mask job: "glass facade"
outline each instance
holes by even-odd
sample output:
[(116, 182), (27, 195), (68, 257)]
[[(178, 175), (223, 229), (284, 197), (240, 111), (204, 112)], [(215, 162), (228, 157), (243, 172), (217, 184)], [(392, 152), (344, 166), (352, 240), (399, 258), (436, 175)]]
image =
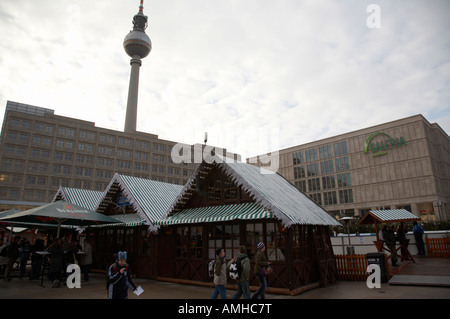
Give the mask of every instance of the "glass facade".
[[(292, 153), (294, 180), (294, 185), (301, 191), (305, 193), (318, 204), (324, 206), (353, 203), (353, 192), (351, 188), (352, 184), (350, 172), (345, 172), (351, 169), (348, 155), (348, 148), (346, 140), (342, 142), (320, 146), (302, 151), (297, 151)], [(305, 165), (302, 163), (309, 163)]]

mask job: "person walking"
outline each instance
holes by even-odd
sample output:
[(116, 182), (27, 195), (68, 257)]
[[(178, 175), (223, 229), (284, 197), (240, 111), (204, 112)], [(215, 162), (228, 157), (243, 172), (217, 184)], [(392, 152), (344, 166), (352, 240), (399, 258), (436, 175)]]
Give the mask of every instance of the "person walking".
[(250, 260), (246, 254), (246, 250), (245, 246), (239, 246), (239, 255), (232, 262), (239, 260), (241, 264), (242, 271), (237, 281), (238, 286), (238, 290), (232, 297), (232, 299), (239, 299), (243, 295), (244, 299), (250, 299), (249, 281), (250, 273)]
[(267, 287), (267, 282), (266, 275), (264, 270), (267, 266), (271, 265), (271, 263), (267, 261), (266, 257), (264, 253), (266, 249), (264, 243), (260, 242), (257, 246), (258, 251), (257, 252), (255, 259), (255, 263), (254, 272), (257, 277), (259, 281), (260, 285), (258, 289), (252, 297), (252, 299), (257, 299), (260, 297), (261, 299), (265, 299), (265, 291)]
[(424, 245), (423, 236), (424, 232), (422, 228), (417, 222), (418, 221), (414, 221), (413, 224), (413, 233), (415, 238), (416, 244), (416, 246), (418, 250), (418, 255), (421, 256), (425, 256), (425, 249)]
[(28, 239), (24, 237), (21, 241), (19, 245), (20, 261), (21, 259), (20, 268), (20, 273), (19, 277), (21, 280), (22, 276), (24, 276), (26, 272), (26, 268), (30, 254), (31, 245)]
[(83, 253), (80, 264), (82, 273), (83, 271), (84, 277), (84, 281), (89, 281), (89, 267), (92, 263), (92, 247), (90, 243), (90, 238), (86, 238), (84, 242), (84, 243)]
[(128, 289), (135, 291), (137, 288), (133, 280), (130, 267), (127, 263), (127, 251), (119, 251), (116, 257), (116, 262), (111, 265), (108, 270), (107, 277), (107, 283), (108, 299), (128, 299)]
[(407, 252), (406, 235), (407, 232), (402, 221), (397, 228), (397, 240), (399, 241), (401, 248), (401, 261), (408, 260)]
[(11, 244), (5, 248), (3, 248), (7, 250), (6, 252), (6, 256), (8, 259), (4, 275), (4, 281), (8, 281), (7, 282), (11, 281), (10, 274), (12, 268), (15, 262), (19, 256), (19, 245), (20, 237), (16, 236)]
[(214, 270), (214, 280), (215, 288), (213, 293), (211, 299), (217, 299), (219, 293), (222, 299), (226, 299), (226, 290), (225, 286), (227, 283), (227, 274), (226, 272), (232, 261), (227, 264), (225, 260), (225, 256), (226, 254), (224, 249), (221, 248), (216, 251), (216, 258)]
[(50, 260), (51, 260), (49, 272), (49, 277), (52, 282), (54, 288), (59, 288), (61, 285), (61, 273), (63, 269), (64, 265), (64, 252), (62, 243), (61, 239), (57, 238), (49, 247), (48, 250), (51, 255)]
[(396, 241), (395, 234), (393, 230), (392, 230), (386, 226), (384, 226), (383, 229), (383, 235), (384, 241), (386, 244), (391, 253), (391, 263), (394, 267), (398, 266), (397, 262)]
[(3, 275), (5, 271), (7, 263), (8, 263), (8, 258), (6, 257), (7, 247), (7, 243), (2, 239), (0, 239), (0, 275)]
[(31, 265), (30, 280), (38, 279), (40, 274), (41, 269), (43, 260), (43, 256), (37, 253), (39, 251), (43, 251), (45, 247), (44, 246), (44, 241), (41, 239), (36, 239), (35, 243), (32, 245), (30, 250), (31, 254)]

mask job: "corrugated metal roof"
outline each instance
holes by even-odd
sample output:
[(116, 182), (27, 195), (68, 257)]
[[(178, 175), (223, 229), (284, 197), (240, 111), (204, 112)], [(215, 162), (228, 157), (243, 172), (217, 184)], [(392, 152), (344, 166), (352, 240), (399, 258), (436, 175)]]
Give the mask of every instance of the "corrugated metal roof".
[(214, 206), (186, 209), (157, 222), (158, 225), (191, 224), (200, 223), (229, 221), (238, 219), (243, 220), (261, 219), (272, 218), (274, 217), (272, 213), (268, 212), (259, 205), (255, 203), (245, 203), (241, 204), (237, 204)]
[(164, 216), (169, 216), (175, 214), (179, 202), (191, 196), (193, 186), (195, 189), (196, 176), (202, 173), (204, 167), (213, 162), (229, 176), (235, 184), (242, 188), (264, 209), (272, 213), (277, 218), (287, 227), (294, 224), (325, 225), (341, 225), (338, 221), (307, 196), (301, 192), (293, 185), (280, 175), (252, 165), (227, 158), (226, 160), (222, 157), (215, 155), (203, 162), (192, 176), (174, 202), (166, 212)]
[(53, 199), (52, 202), (59, 200), (64, 200), (74, 204), (91, 210), (96, 211), (98, 207), (98, 203), (103, 193), (104, 192), (89, 190), (81, 189), (65, 187), (60, 186), (59, 190), (58, 190)]
[(151, 231), (157, 229), (154, 225), (156, 221), (160, 220), (166, 210), (173, 202), (183, 187), (180, 185), (171, 184), (147, 179), (123, 175), (116, 173), (108, 186), (104, 192), (98, 204), (99, 207), (106, 198), (108, 193), (113, 185), (118, 185), (123, 189), (123, 193), (139, 216), (139, 217), (147, 222)]
[(420, 220), (419, 217), (404, 209), (393, 209), (391, 210), (371, 210), (360, 220), (359, 224), (363, 224), (374, 223), (374, 218), (378, 222), (392, 222), (409, 221)]

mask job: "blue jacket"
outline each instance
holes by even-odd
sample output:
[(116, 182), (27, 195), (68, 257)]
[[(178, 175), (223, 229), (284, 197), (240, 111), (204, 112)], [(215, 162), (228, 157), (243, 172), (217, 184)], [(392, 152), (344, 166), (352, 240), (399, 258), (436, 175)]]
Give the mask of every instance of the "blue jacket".
[[(108, 299), (126, 299), (128, 296), (128, 289), (131, 289), (133, 291), (137, 288), (132, 279), (131, 272), (130, 268), (128, 264), (126, 264), (122, 267), (115, 263), (109, 267), (108, 272)], [(125, 270), (123, 274), (119, 272), (123, 267)]]
[(417, 225), (414, 225), (413, 227), (413, 231), (414, 235), (422, 235), (424, 232), (421, 226)]

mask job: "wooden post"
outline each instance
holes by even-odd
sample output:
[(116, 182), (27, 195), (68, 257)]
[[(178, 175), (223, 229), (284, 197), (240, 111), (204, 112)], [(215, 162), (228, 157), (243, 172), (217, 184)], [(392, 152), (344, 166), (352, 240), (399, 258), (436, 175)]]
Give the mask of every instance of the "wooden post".
[(289, 289), (292, 290), (296, 287), (294, 287), (296, 281), (294, 277), (294, 267), (293, 240), (293, 234), (292, 227), (298, 227), (297, 225), (293, 225), (287, 229), (286, 253), (286, 260), (288, 272), (288, 281)]

